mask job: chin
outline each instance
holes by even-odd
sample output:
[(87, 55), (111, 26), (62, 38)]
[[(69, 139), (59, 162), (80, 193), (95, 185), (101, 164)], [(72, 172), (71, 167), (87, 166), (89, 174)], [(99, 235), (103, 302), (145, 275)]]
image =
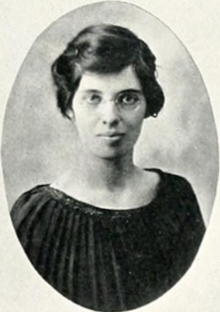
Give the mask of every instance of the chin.
[(108, 153), (109, 154), (105, 153), (105, 154), (103, 153), (101, 154), (96, 154), (96, 157), (104, 160), (115, 160), (123, 157), (124, 156), (123, 154), (113, 153), (112, 154)]
[(96, 157), (105, 160), (103, 159), (109, 160), (113, 160), (119, 158), (121, 158), (125, 156), (130, 153), (128, 151), (116, 150), (104, 150), (100, 151), (93, 151), (93, 153)]

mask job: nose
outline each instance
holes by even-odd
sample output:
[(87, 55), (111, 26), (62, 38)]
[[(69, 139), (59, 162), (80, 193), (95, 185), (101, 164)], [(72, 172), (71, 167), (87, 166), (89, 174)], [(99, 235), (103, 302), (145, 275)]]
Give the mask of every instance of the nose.
[(114, 126), (118, 124), (119, 123), (121, 119), (121, 115), (119, 110), (114, 101), (106, 101), (100, 108), (100, 117), (102, 121), (103, 124), (106, 124), (110, 126)]

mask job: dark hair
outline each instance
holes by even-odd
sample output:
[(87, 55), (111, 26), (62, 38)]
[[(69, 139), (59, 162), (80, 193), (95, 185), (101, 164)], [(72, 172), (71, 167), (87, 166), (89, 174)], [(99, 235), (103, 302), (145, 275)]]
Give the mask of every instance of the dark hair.
[(54, 82), (57, 88), (57, 104), (64, 116), (68, 117), (68, 112), (72, 107), (72, 100), (80, 82), (82, 76), (85, 71), (95, 72), (101, 74), (118, 73), (128, 66), (132, 65), (139, 80), (146, 100), (147, 106), (146, 117), (151, 116), (157, 116), (163, 105), (165, 100), (163, 92), (156, 79), (156, 59), (146, 43), (140, 39), (132, 32), (126, 28), (114, 25), (101, 24), (87, 27), (78, 34), (67, 46), (65, 50), (55, 61), (52, 66), (52, 74)]

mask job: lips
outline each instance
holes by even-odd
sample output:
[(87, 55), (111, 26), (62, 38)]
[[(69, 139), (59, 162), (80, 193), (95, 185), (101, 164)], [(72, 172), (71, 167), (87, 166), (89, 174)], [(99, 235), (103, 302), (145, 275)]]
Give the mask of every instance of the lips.
[(108, 132), (100, 134), (97, 136), (106, 137), (110, 137), (110, 138), (123, 136), (124, 134), (125, 133), (113, 132)]
[(105, 132), (107, 133), (103, 133), (98, 135), (99, 137), (108, 141), (113, 142), (120, 140), (125, 134), (124, 133), (114, 132)]

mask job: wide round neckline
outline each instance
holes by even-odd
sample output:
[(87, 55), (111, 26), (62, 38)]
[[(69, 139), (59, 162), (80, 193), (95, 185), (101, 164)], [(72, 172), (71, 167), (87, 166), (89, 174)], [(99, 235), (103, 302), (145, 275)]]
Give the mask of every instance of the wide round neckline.
[(69, 194), (62, 190), (53, 186), (50, 184), (44, 185), (47, 186), (49, 190), (57, 199), (62, 201), (69, 206), (69, 205), (73, 204), (83, 208), (88, 208), (91, 210), (99, 212), (117, 213), (129, 213), (140, 211), (144, 208), (154, 205), (159, 199), (161, 194), (163, 182), (163, 171), (159, 169), (153, 169), (143, 169), (146, 171), (151, 171), (156, 173), (159, 175), (160, 179), (158, 183), (156, 193), (154, 198), (148, 203), (147, 204), (135, 207), (127, 208), (108, 208), (97, 206), (88, 202), (78, 199)]

